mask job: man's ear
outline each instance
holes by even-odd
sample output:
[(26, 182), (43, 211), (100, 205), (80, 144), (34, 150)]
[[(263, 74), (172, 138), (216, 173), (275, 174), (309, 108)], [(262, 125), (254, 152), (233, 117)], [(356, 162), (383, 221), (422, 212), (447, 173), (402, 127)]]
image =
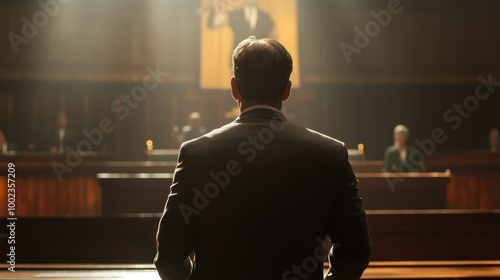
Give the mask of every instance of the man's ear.
[(233, 76), (231, 79), (231, 93), (233, 98), (236, 102), (240, 102), (241, 98), (239, 90), (237, 86), (237, 82), (235, 77)]
[(282, 101), (285, 102), (288, 100), (291, 94), (291, 92), (292, 82), (289, 80), (286, 87), (285, 91), (282, 97)]

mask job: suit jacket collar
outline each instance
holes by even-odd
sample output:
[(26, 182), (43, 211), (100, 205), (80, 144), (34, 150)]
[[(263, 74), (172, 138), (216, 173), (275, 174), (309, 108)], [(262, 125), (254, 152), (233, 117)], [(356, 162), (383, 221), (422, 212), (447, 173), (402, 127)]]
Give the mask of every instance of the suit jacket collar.
[(258, 108), (241, 113), (235, 121), (237, 122), (241, 122), (250, 119), (256, 118), (273, 119), (277, 119), (283, 121), (287, 121), (286, 117), (280, 112), (279, 111), (263, 108)]

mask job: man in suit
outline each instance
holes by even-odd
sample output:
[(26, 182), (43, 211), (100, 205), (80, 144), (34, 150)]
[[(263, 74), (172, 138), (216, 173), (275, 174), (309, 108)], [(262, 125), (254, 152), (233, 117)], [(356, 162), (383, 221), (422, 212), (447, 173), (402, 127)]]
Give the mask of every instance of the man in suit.
[(234, 36), (233, 45), (233, 50), (238, 43), (250, 36), (254, 36), (257, 38), (264, 38), (271, 37), (274, 27), (274, 23), (269, 14), (260, 9), (256, 5), (256, 0), (244, 0), (245, 4), (242, 8), (234, 10), (228, 13), (222, 12), (215, 14), (214, 8), (211, 10), (208, 17), (208, 28), (217, 28), (227, 24), (231, 27)]
[(189, 114), (188, 121), (188, 125), (184, 126), (181, 131), (182, 140), (181, 141), (183, 142), (199, 137), (207, 132), (207, 131), (206, 127), (202, 126), (202, 122), (201, 115), (199, 112), (193, 112)]
[(412, 146), (408, 145), (407, 143), (409, 136), (409, 130), (406, 126), (402, 125), (397, 125), (394, 129), (394, 144), (386, 149), (384, 156), (384, 171), (389, 172), (420, 172), (425, 170), (424, 159), (424, 154)]
[(365, 213), (357, 189), (357, 180), (349, 162), (346, 146), (342, 142), (290, 122), (281, 112), (282, 103), (290, 97), (292, 60), (287, 50), (276, 40), (250, 37), (239, 44), (233, 53), (233, 76), (231, 80), (232, 95), (240, 109), (240, 115), (232, 122), (198, 138), (182, 143), (170, 191), (157, 233), (157, 252), (154, 262), (162, 279), (173, 280), (256, 280), (278, 279), (291, 280), (304, 279), (323, 280), (323, 240), (327, 235), (336, 248), (329, 251), (330, 269), (324, 279), (359, 279), (369, 262), (371, 246)]
[(44, 140), (43, 149), (52, 153), (64, 153), (67, 146), (74, 148), (77, 142), (77, 137), (73, 130), (72, 130), (67, 127), (68, 121), (67, 115), (63, 112), (58, 112), (56, 118), (56, 127), (46, 129), (44, 133)]

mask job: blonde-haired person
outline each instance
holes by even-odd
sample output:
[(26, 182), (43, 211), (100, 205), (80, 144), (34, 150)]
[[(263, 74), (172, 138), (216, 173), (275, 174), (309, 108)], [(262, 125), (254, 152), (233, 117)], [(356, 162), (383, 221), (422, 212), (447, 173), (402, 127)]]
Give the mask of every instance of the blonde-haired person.
[(425, 171), (425, 156), (423, 152), (408, 144), (409, 134), (409, 128), (401, 124), (394, 127), (394, 144), (386, 149), (384, 157), (384, 171), (389, 172), (418, 172)]

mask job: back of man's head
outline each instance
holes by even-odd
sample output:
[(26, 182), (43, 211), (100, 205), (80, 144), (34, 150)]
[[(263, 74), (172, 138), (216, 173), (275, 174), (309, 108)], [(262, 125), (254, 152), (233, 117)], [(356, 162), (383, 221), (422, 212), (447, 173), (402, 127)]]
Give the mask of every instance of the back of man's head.
[(242, 98), (248, 101), (271, 101), (275, 102), (281, 99), (287, 87), (293, 67), (292, 59), (289, 53), (282, 44), (275, 40), (271, 39), (257, 39), (252, 36), (240, 43), (233, 52), (233, 73), (236, 80), (238, 89)]

